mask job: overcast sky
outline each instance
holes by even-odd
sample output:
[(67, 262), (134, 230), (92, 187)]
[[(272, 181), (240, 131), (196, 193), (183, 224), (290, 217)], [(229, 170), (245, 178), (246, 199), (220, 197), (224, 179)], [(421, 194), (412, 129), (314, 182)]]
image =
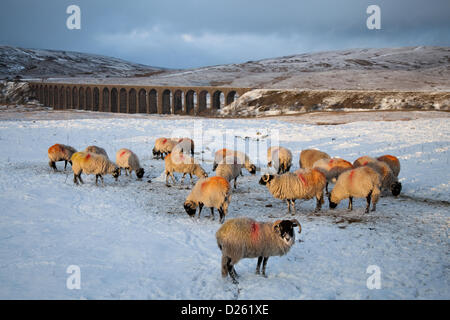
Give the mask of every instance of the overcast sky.
[[(73, 0), (0, 0), (0, 44), (32, 48), (68, 50), (108, 55), (148, 65), (173, 68), (185, 68), (241, 62), (300, 53), (351, 48), (411, 46), (422, 45), (450, 46), (450, 0), (272, 0), (130, 0), (126, 1), (98, 0), (77, 1)], [(369, 30), (366, 26), (367, 6), (377, 4), (381, 10), (381, 30)], [(69, 30), (66, 26), (67, 15), (66, 10), (73, 3), (81, 8), (81, 30)]]

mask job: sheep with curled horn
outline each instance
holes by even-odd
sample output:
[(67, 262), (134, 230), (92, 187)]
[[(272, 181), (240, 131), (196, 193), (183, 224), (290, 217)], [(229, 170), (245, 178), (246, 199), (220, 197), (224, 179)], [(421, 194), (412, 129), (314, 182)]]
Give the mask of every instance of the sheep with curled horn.
[(221, 271), (223, 278), (229, 275), (234, 283), (238, 283), (236, 278), (238, 277), (234, 265), (244, 258), (257, 258), (256, 274), (260, 274), (261, 265), (262, 263), (262, 275), (266, 277), (266, 265), (270, 256), (282, 256), (287, 253), (295, 242), (295, 238), (294, 227), (298, 227), (301, 234), (301, 225), (296, 219), (288, 220), (278, 220), (274, 222), (262, 222), (247, 218), (236, 218), (231, 219), (224, 223), (216, 233), (216, 238), (218, 246), (222, 253), (221, 266)]

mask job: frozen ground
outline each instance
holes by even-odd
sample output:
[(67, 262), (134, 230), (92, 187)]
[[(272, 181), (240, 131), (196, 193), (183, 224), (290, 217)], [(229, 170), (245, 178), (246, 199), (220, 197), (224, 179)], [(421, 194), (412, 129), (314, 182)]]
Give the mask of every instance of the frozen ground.
[[(335, 125), (319, 125), (301, 122), (301, 117), (277, 117), (261, 119), (195, 119), (184, 117), (89, 117), (87, 113), (63, 113), (66, 117), (54, 117), (42, 110), (42, 117), (18, 114), (0, 122), (0, 202), (2, 209), (0, 224), (0, 299), (51, 299), (413, 299), (450, 298), (450, 272), (448, 227), (450, 223), (450, 173), (449, 169), (450, 127), (447, 113), (435, 113), (427, 118), (415, 113), (410, 119), (396, 118), (392, 121), (371, 121), (355, 116), (350, 123)], [(297, 217), (304, 230), (287, 256), (269, 258), (267, 279), (254, 274), (256, 260), (243, 260), (236, 267), (241, 283), (237, 286), (220, 277), (220, 254), (214, 235), (219, 226), (218, 217), (212, 222), (206, 209), (199, 220), (189, 219), (182, 206), (190, 187), (187, 179), (184, 186), (165, 187), (162, 177), (163, 161), (152, 159), (151, 150), (156, 136), (192, 135), (197, 143), (196, 157), (204, 161), (203, 166), (211, 174), (212, 152), (222, 146), (223, 136), (243, 150), (246, 135), (250, 156), (263, 167), (267, 135), (293, 150), (296, 170), (300, 150), (312, 147), (352, 161), (362, 155), (396, 154), (403, 164), (400, 179), (403, 184), (403, 194), (400, 198), (382, 197), (375, 213), (363, 214), (364, 200), (357, 201), (352, 213), (347, 212), (345, 200), (333, 212), (325, 205), (319, 216), (313, 215), (314, 201), (297, 203)], [(111, 176), (105, 177), (105, 186), (95, 186), (94, 177), (85, 177), (85, 185), (74, 186), (70, 169), (53, 173), (48, 166), (47, 148), (58, 141), (81, 149), (90, 144), (102, 145), (113, 159), (118, 148), (129, 147), (138, 154), (146, 171), (145, 177), (141, 182), (122, 175), (117, 183)], [(272, 198), (264, 186), (258, 185), (259, 175), (251, 176), (245, 172), (232, 199), (227, 219), (243, 216), (264, 220), (287, 218), (285, 203)], [(66, 289), (68, 265), (79, 265), (81, 272), (81, 290)], [(378, 265), (381, 271), (381, 289), (369, 290), (366, 285), (368, 265)], [(393, 120), (377, 116), (372, 119)]]

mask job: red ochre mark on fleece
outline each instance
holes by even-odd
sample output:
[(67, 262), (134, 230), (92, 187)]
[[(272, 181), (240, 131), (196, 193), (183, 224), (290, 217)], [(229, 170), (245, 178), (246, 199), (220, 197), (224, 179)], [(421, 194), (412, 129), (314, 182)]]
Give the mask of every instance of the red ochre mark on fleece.
[(224, 189), (228, 191), (230, 186), (228, 182), (225, 178), (216, 176), (214, 176), (209, 178), (201, 184), (201, 188), (202, 192), (205, 188), (215, 188)]
[(349, 179), (351, 183), (353, 181), (353, 177), (355, 172), (355, 170), (351, 170), (349, 175)]
[(167, 141), (167, 139), (163, 139), (162, 142), (164, 145)]
[(362, 165), (362, 166), (366, 166), (368, 163), (368, 161), (365, 161)]
[(56, 144), (52, 146), (48, 149), (48, 153), (50, 153), (63, 152), (64, 150), (64, 149), (60, 144)]
[(88, 153), (85, 158), (85, 160), (88, 160), (91, 156), (92, 155)]
[(259, 235), (259, 228), (260, 228), (258, 223), (254, 222), (252, 222), (251, 225), (251, 237), (252, 241), (256, 241), (258, 239)]
[(309, 185), (308, 184), (306, 178), (302, 175), (304, 174), (298, 174), (299, 179), (302, 181), (305, 186)]
[(127, 151), (123, 151), (120, 153), (120, 157), (122, 157), (126, 152), (127, 154)]

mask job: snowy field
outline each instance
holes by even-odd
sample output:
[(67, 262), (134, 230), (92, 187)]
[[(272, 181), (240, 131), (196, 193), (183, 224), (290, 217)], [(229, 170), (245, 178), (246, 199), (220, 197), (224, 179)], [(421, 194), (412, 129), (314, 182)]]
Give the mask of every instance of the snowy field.
[[(450, 223), (450, 123), (447, 114), (440, 117), (405, 121), (360, 121), (337, 125), (304, 124), (275, 118), (241, 120), (193, 119), (181, 117), (122, 118), (54, 120), (0, 121), (0, 299), (432, 299), (450, 299), (450, 272), (448, 227)], [(270, 258), (267, 267), (267, 278), (255, 275), (256, 259), (245, 259), (236, 265), (240, 283), (235, 285), (220, 276), (221, 255), (215, 240), (215, 233), (219, 227), (218, 216), (212, 221), (206, 208), (199, 220), (189, 218), (182, 207), (191, 187), (187, 178), (183, 186), (166, 187), (162, 175), (164, 161), (152, 159), (153, 142), (159, 136), (192, 136), (196, 143), (196, 156), (210, 175), (214, 151), (228, 144), (247, 151), (264, 173), (268, 136), (294, 152), (294, 171), (298, 168), (299, 152), (306, 148), (316, 148), (351, 161), (362, 155), (394, 154), (399, 157), (402, 167), (400, 174), (403, 190), (401, 197), (382, 196), (375, 211), (364, 215), (365, 199), (356, 200), (352, 213), (347, 211), (347, 201), (343, 201), (336, 210), (329, 210), (327, 201), (319, 215), (313, 213), (315, 201), (297, 202), (297, 216), (303, 229), (287, 256)], [(91, 144), (103, 146), (113, 160), (117, 150), (125, 146), (137, 153), (146, 172), (142, 181), (122, 175), (116, 183), (111, 176), (105, 177), (105, 186), (95, 186), (95, 177), (83, 175), (85, 185), (75, 186), (70, 169), (53, 173), (48, 165), (47, 148), (55, 143), (69, 144), (80, 150)], [(227, 219), (245, 216), (261, 220), (289, 219), (285, 202), (272, 198), (265, 186), (259, 185), (260, 171), (253, 177), (245, 171), (232, 198)], [(81, 289), (69, 290), (66, 286), (69, 265), (79, 266), (81, 273)], [(381, 273), (381, 289), (368, 289), (366, 282), (371, 274), (365, 271), (371, 265), (377, 265)], [(56, 167), (63, 169), (61, 161)]]

